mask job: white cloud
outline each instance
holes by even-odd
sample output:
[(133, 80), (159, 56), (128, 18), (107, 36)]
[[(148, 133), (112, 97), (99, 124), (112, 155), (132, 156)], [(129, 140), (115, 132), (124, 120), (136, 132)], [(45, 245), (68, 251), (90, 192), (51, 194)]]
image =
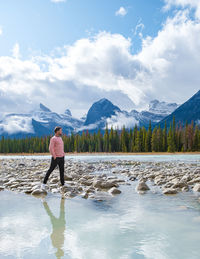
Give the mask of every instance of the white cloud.
[(51, 2), (55, 3), (66, 2), (66, 0), (51, 0)]
[(113, 34), (106, 32), (101, 32), (92, 37), (77, 40), (74, 44), (65, 46), (61, 50), (61, 56), (35, 56), (30, 59), (22, 60), (19, 54), (19, 44), (16, 45), (13, 52), (14, 57), (0, 56), (0, 98), (2, 111), (9, 111), (9, 109), (22, 110), (27, 109), (39, 102), (43, 102), (53, 110), (60, 112), (64, 111), (66, 108), (70, 108), (75, 116), (80, 117), (86, 112), (92, 103), (98, 99), (105, 97), (112, 100), (115, 105), (115, 100), (121, 100), (121, 106), (129, 100), (131, 106), (131, 100), (139, 109), (145, 107), (150, 100), (155, 99), (166, 101), (182, 103), (199, 89), (200, 81), (199, 75), (200, 63), (199, 55), (200, 51), (200, 23), (198, 19), (190, 19), (190, 10), (178, 10), (173, 18), (168, 18), (162, 28), (154, 38), (149, 36), (142, 38), (142, 50), (137, 54), (131, 53), (132, 42), (130, 38), (126, 38), (119, 34)]
[(13, 46), (12, 53), (14, 58), (18, 59), (20, 56), (20, 48), (18, 43), (17, 43)]
[(198, 71), (200, 67), (200, 61), (197, 57), (200, 50), (200, 40), (198, 36), (200, 33), (200, 22), (190, 20), (188, 10), (185, 11), (179, 11), (172, 19), (168, 18), (162, 29), (155, 38), (146, 37), (143, 41), (143, 46), (142, 50), (138, 55), (138, 59), (143, 63), (150, 73), (149, 84), (152, 85), (152, 94), (155, 96), (161, 95), (165, 99), (169, 99), (180, 103), (190, 97), (194, 92), (199, 90), (200, 80), (198, 76)]
[(142, 32), (145, 27), (143, 23), (142, 24), (141, 19), (139, 19), (139, 20), (135, 27), (134, 34), (134, 35), (138, 35), (137, 34), (141, 37), (143, 36), (142, 33)]
[(3, 30), (1, 26), (0, 27), (0, 35), (2, 35), (3, 34)]
[(200, 1), (198, 0), (165, 0), (165, 3), (164, 10), (168, 11), (171, 7), (175, 6), (185, 8), (185, 7), (194, 8), (195, 10), (195, 14), (197, 18), (200, 18)]
[(27, 115), (28, 116), (22, 116), (10, 115), (4, 117), (3, 123), (0, 122), (0, 134), (2, 130), (2, 132), (6, 132), (10, 134), (20, 132), (30, 133), (34, 133), (34, 130), (32, 126), (32, 119), (31, 117)]
[(106, 120), (108, 128), (110, 129), (112, 126), (114, 130), (115, 129), (117, 128), (120, 129), (124, 126), (127, 128), (130, 128), (135, 126), (135, 124), (138, 124), (138, 121), (133, 118), (134, 117), (128, 116), (126, 114), (118, 112), (116, 112), (116, 115), (112, 115), (111, 118), (107, 118)]
[(123, 7), (121, 7), (116, 11), (115, 15), (118, 16), (125, 16), (127, 14), (127, 10)]
[[(13, 216), (7, 216), (1, 217), (0, 222), (1, 231), (5, 234), (1, 236), (0, 243), (0, 254), (5, 254), (9, 256), (14, 256), (17, 258), (22, 258), (22, 254), (24, 250), (29, 249), (33, 249), (37, 247), (42, 241), (43, 240), (49, 236), (48, 228), (44, 227), (43, 226), (42, 230), (35, 218), (30, 215), (27, 215), (27, 217), (22, 217), (22, 215), (17, 215)], [(13, 247), (13, 243), (15, 244)], [(31, 224), (31, 229), (30, 227)]]

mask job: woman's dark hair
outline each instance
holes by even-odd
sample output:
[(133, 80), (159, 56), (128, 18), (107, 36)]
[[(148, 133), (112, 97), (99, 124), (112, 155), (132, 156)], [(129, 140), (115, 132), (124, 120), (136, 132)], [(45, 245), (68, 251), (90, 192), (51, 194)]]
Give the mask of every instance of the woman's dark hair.
[(55, 133), (61, 129), (61, 127), (60, 126), (56, 126), (54, 130)]

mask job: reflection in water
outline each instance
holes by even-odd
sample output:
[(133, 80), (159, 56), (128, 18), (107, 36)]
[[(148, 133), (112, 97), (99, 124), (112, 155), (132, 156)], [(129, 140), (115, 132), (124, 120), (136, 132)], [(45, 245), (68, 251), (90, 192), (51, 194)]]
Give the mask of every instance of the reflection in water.
[(51, 236), (52, 245), (56, 248), (57, 248), (57, 250), (55, 254), (57, 258), (60, 258), (65, 255), (64, 254), (63, 248), (64, 242), (64, 234), (66, 222), (65, 219), (65, 209), (64, 205), (65, 203), (65, 199), (63, 198), (61, 198), (60, 205), (60, 213), (59, 218), (56, 218), (51, 211), (46, 201), (43, 202), (44, 207), (47, 213), (50, 218), (53, 230)]

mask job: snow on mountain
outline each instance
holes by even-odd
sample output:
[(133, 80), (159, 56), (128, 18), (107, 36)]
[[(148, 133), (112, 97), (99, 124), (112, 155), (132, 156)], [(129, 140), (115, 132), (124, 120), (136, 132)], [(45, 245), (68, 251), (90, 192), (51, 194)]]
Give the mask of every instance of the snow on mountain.
[(129, 112), (120, 110), (120, 108), (114, 105), (107, 99), (103, 98), (92, 105), (87, 114), (86, 120), (84, 126), (80, 130), (87, 129), (89, 130), (94, 129), (105, 129), (107, 123), (108, 128), (117, 128), (121, 129), (124, 126), (128, 128), (133, 127), (137, 124), (139, 126), (143, 126), (148, 127), (150, 119), (153, 126), (176, 109), (179, 106), (175, 103), (161, 102), (157, 100), (154, 100), (149, 103), (149, 110), (145, 111), (138, 112), (137, 110), (133, 110)]
[(66, 109), (64, 113), (65, 115), (72, 116), (71, 111), (68, 109)]
[(179, 105), (175, 103), (168, 103), (163, 101), (161, 102), (155, 99), (156, 100), (152, 100), (149, 104), (149, 112), (151, 112), (155, 114), (162, 114), (166, 116), (166, 115), (171, 114), (174, 110), (178, 108)]
[(175, 117), (176, 122), (181, 122), (184, 126), (186, 122), (191, 123), (192, 121), (196, 124), (198, 124), (200, 119), (200, 89), (198, 92), (194, 94), (191, 98), (181, 105), (175, 110), (171, 113), (164, 119), (160, 122), (161, 127), (164, 127), (165, 121), (167, 125), (167, 127), (169, 127), (173, 120), (173, 117)]
[(18, 134), (30, 135), (34, 135), (39, 136), (52, 134), (54, 127), (58, 125), (62, 127), (64, 132), (67, 134), (74, 130), (74, 128), (78, 128), (82, 126), (84, 122), (81, 120), (75, 118), (70, 115), (69, 111), (65, 114), (60, 114), (53, 112), (48, 108), (41, 103), (38, 108), (25, 114), (19, 114), (15, 113), (9, 114), (4, 115), (0, 122), (0, 135), (5, 135), (5, 136), (9, 135), (13, 137), (18, 136)]
[(41, 110), (45, 112), (51, 112), (51, 110), (41, 103), (40, 104), (40, 110)]
[(93, 124), (100, 121), (104, 121), (103, 117), (104, 118), (108, 118), (115, 114), (116, 111), (120, 112), (121, 110), (116, 106), (111, 103), (108, 99), (104, 98), (94, 103), (93, 104), (89, 110), (87, 114), (87, 116), (84, 124), (85, 126), (91, 124)]
[(55, 126), (59, 125), (62, 127), (65, 134), (69, 134), (73, 131), (76, 132), (80, 132), (84, 130), (95, 131), (99, 129), (103, 130), (106, 126), (120, 129), (124, 126), (127, 128), (134, 127), (135, 125), (148, 127), (150, 119), (153, 127), (155, 125), (172, 112), (179, 106), (175, 103), (158, 102), (158, 100), (154, 100), (149, 103), (149, 110), (138, 112), (136, 109), (129, 112), (122, 110), (107, 99), (103, 98), (93, 104), (85, 117), (78, 119), (73, 117), (70, 110), (66, 109), (64, 113), (60, 114), (53, 112), (47, 107), (40, 103), (37, 109), (32, 110), (28, 113), (14, 113), (2, 115), (0, 121), (0, 135), (15, 137), (34, 136), (40, 136), (52, 134)]

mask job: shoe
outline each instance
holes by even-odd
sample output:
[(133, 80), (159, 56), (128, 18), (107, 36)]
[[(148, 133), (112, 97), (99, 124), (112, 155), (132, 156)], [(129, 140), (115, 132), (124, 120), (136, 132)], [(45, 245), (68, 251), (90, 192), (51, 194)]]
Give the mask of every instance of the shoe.
[(47, 185), (43, 183), (41, 185), (41, 189), (46, 190)]

